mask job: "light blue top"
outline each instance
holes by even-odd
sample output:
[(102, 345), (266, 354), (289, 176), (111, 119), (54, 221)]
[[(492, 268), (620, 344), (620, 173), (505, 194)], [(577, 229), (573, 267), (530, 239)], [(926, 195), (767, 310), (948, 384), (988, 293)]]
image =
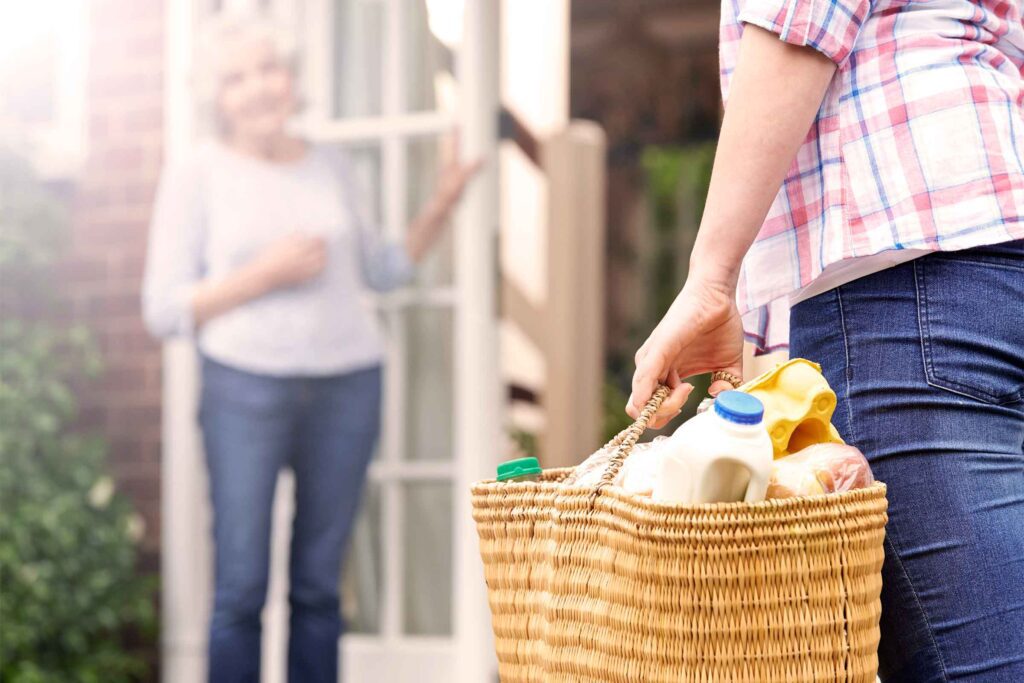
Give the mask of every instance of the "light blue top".
[(190, 157), (164, 171), (158, 191), (151, 228), (142, 297), (145, 323), (152, 334), (163, 338), (195, 334), (190, 301), (191, 290), (201, 279), (223, 277), (254, 257), (262, 248), (296, 230), (325, 236), (329, 244), (325, 271), (305, 284), (274, 291), (205, 322), (195, 336), (200, 352), (222, 363), (251, 372), (281, 376), (338, 374), (378, 363), (382, 360), (381, 332), (366, 295), (369, 290), (384, 292), (410, 281), (414, 268), (403, 245), (384, 243), (360, 209), (353, 173), (341, 152), (313, 146), (301, 160), (287, 164), (270, 163), (237, 153), (216, 142), (202, 144)]

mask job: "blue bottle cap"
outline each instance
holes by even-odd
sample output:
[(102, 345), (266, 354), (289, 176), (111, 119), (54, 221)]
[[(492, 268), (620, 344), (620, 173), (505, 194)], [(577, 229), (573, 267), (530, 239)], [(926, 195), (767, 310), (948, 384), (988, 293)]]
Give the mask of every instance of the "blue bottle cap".
[(728, 421), (738, 424), (758, 424), (762, 421), (764, 410), (763, 404), (757, 397), (740, 391), (731, 390), (720, 393), (715, 400), (714, 407), (716, 414)]

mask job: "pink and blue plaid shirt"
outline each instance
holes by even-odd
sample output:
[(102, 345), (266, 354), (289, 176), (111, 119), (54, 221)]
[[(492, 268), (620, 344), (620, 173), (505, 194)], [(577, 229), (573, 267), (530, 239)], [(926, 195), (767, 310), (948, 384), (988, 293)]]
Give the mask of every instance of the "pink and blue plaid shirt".
[(817, 116), (743, 264), (737, 297), (748, 338), (764, 351), (787, 346), (790, 299), (817, 279), (849, 266), (851, 259), (881, 260), (899, 261), (898, 250), (954, 250), (1024, 238), (1024, 27), (1019, 0), (723, 0), (721, 34), (721, 78), (726, 99), (744, 24), (754, 24), (777, 34), (784, 42), (815, 48), (839, 65)]

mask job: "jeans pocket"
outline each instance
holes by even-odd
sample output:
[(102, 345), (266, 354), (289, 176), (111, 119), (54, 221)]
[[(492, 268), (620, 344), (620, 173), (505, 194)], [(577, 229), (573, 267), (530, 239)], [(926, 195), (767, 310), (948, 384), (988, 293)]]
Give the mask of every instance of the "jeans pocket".
[(1024, 261), (987, 257), (973, 250), (926, 256), (914, 261), (922, 348), (927, 381), (932, 386), (991, 404), (1006, 404), (1021, 400), (1024, 392)]

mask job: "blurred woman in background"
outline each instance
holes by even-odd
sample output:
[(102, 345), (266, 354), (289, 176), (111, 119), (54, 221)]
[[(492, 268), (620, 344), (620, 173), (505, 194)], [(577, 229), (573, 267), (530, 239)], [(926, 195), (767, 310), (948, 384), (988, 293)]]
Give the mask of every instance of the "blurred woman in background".
[(232, 16), (213, 21), (198, 59), (201, 95), (205, 97), (218, 134), (163, 174), (153, 216), (143, 292), (144, 319), (154, 336), (194, 336), (201, 356), (200, 424), (209, 473), (214, 517), (215, 593), (209, 641), (209, 680), (221, 683), (260, 681), (261, 612), (267, 593), (272, 500), (279, 470), (286, 465), (294, 470), (296, 486), (290, 569), (289, 681), (336, 683), (340, 634), (339, 575), (341, 562), (380, 425), (382, 343), (376, 321), (362, 303), (365, 288), (383, 292), (409, 282), (416, 264), (438, 237), (462, 191), (480, 164), (459, 165), (457, 149), (441, 175), (434, 196), (410, 225), (404, 243), (382, 243), (363, 217), (361, 196), (344, 155), (289, 134), (286, 126), (299, 109), (294, 48), (288, 36), (260, 17)]

